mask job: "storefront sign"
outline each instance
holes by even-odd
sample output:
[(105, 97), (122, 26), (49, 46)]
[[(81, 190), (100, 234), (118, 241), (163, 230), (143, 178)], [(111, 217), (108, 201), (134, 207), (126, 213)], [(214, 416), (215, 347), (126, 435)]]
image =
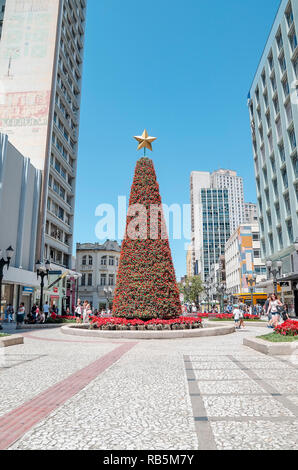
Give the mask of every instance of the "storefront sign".
[(23, 294), (28, 294), (26, 295), (33, 294), (34, 292), (34, 288), (28, 287), (23, 287)]

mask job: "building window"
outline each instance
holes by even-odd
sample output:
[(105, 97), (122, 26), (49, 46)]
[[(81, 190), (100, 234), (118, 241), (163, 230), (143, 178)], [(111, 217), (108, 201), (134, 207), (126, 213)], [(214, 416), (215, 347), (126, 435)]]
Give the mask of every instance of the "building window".
[(273, 55), (271, 50), (269, 57), (268, 56), (268, 60), (270, 71), (271, 73), (272, 71), (274, 66)]
[(284, 94), (285, 98), (289, 95), (290, 91), (288, 81), (286, 78), (282, 83)]
[(85, 286), (86, 284), (86, 274), (82, 274), (81, 282), (81, 286)]
[(109, 275), (109, 286), (114, 286), (114, 275)]
[(278, 228), (277, 231), (278, 238), (279, 244), (279, 248), (280, 250), (283, 249), (283, 239), (282, 232), (281, 228)]
[(294, 129), (291, 129), (289, 132), (289, 138), (291, 146), (292, 151), (294, 151), (296, 148), (296, 138)]
[(273, 100), (274, 107), (276, 115), (278, 114), (280, 110), (278, 97), (276, 96)]
[(290, 28), (294, 20), (293, 13), (291, 5), (291, 3), (290, 3), (285, 13), (286, 18), (289, 29)]
[(273, 93), (276, 91), (277, 87), (275, 75), (275, 73), (271, 78), (272, 89)]
[(106, 266), (107, 264), (107, 256), (103, 256), (101, 259), (101, 264), (102, 266)]
[(287, 227), (288, 235), (290, 243), (294, 243), (293, 231), (292, 222), (293, 221), (288, 221), (287, 223)]
[(284, 186), (284, 189), (287, 189), (288, 187), (288, 180), (287, 171), (285, 168), (282, 172), (282, 178)]
[(284, 199), (285, 201), (285, 206), (287, 215), (290, 215), (291, 213), (291, 207), (289, 195), (286, 195)]
[(89, 273), (88, 276), (88, 286), (92, 286), (92, 273)]
[(277, 47), (278, 45), (278, 49), (280, 52), (283, 47), (283, 42), (281, 30), (279, 30), (276, 37)]
[(278, 145), (280, 158), (282, 164), (283, 163), (285, 162), (285, 153), (284, 146), (285, 145), (282, 144)]
[(283, 55), (279, 58), (279, 62), (282, 75), (285, 71), (286, 69), (286, 62), (284, 54), (281, 54)]
[(87, 263), (86, 262), (87, 256), (85, 256), (87, 255), (83, 256), (82, 260), (82, 264), (84, 267)]
[(294, 52), (297, 46), (297, 39), (295, 29), (289, 37), (290, 44), (291, 46), (292, 52)]
[(298, 178), (298, 160), (297, 153), (295, 153), (292, 160), (294, 173), (295, 174), (295, 178)]
[(109, 266), (114, 266), (115, 262), (114, 257), (109, 257)]
[(93, 257), (91, 256), (89, 256), (89, 265), (92, 266), (93, 264)]
[(101, 286), (106, 286), (106, 274), (101, 274), (100, 283)]

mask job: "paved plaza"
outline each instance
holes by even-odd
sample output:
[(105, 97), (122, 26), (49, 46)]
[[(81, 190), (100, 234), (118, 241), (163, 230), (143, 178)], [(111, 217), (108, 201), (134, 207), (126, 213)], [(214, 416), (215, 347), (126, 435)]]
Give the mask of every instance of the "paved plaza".
[(170, 340), (106, 340), (84, 337), (63, 335), (59, 329), (26, 331), (24, 345), (0, 349), (0, 378), (2, 397), (0, 404), (0, 449), (31, 450), (41, 449), (124, 450), (291, 449), (298, 449), (298, 356), (269, 357), (243, 346), (243, 338), (268, 333), (266, 328), (247, 325), (246, 329), (227, 336)]

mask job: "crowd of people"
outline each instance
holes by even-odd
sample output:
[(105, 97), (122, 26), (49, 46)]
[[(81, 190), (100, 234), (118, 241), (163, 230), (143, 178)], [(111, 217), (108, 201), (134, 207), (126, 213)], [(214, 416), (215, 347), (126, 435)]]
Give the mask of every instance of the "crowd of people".
[[(264, 305), (258, 303), (253, 306), (249, 306), (245, 303), (227, 304), (222, 313), (227, 313), (233, 315), (236, 326), (236, 328), (240, 329), (245, 327), (244, 320), (246, 314), (256, 315), (260, 317), (263, 315), (268, 318), (268, 328), (275, 328), (281, 322), (286, 321), (289, 317), (286, 303), (282, 303), (276, 294), (270, 294)], [(16, 320), (17, 326), (22, 325), (24, 322), (30, 324), (39, 324), (46, 323), (48, 319), (53, 313), (58, 316), (60, 311), (54, 303), (51, 307), (48, 302), (44, 303), (42, 310), (37, 303), (33, 305), (30, 312), (26, 314), (24, 302), (20, 304), (16, 312), (10, 302), (6, 307), (5, 312), (5, 321), (9, 323), (14, 322), (14, 316), (16, 313)], [(110, 317), (112, 314), (109, 308), (103, 309), (93, 309), (91, 304), (86, 300), (82, 302), (79, 298), (76, 307), (72, 312), (68, 307), (60, 315), (75, 316), (78, 323), (88, 323), (90, 316), (106, 317)], [(183, 315), (195, 314), (202, 313), (200, 305), (194, 302), (188, 302), (182, 305), (183, 311)], [(220, 313), (216, 305), (212, 305), (207, 313), (216, 314)]]
[[(241, 302), (235, 304), (229, 303), (224, 307), (224, 312), (221, 312), (233, 315), (235, 323), (237, 329), (245, 328), (244, 319), (247, 314), (259, 316), (259, 317), (266, 316), (268, 320), (267, 327), (274, 329), (280, 322), (284, 322), (289, 318), (287, 305), (280, 300), (276, 294), (269, 294), (264, 305), (258, 303), (252, 306)], [(203, 313), (199, 304), (187, 302), (188, 303), (183, 304), (183, 315), (192, 314)], [(217, 305), (210, 305), (207, 313), (212, 314), (216, 314), (220, 313)]]

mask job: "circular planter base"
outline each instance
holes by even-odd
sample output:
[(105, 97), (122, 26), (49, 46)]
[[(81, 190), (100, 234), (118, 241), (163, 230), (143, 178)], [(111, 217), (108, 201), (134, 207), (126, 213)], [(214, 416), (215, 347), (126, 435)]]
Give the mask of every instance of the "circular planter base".
[(89, 329), (89, 325), (71, 325), (61, 327), (61, 332), (68, 335), (85, 336), (106, 339), (137, 339), (141, 340), (158, 339), (172, 339), (183, 338), (206, 337), (224, 335), (230, 334), (235, 332), (235, 326), (225, 326), (209, 327), (195, 329), (173, 330), (164, 330), (160, 331), (156, 330), (146, 330), (142, 331), (128, 330), (93, 330)]

